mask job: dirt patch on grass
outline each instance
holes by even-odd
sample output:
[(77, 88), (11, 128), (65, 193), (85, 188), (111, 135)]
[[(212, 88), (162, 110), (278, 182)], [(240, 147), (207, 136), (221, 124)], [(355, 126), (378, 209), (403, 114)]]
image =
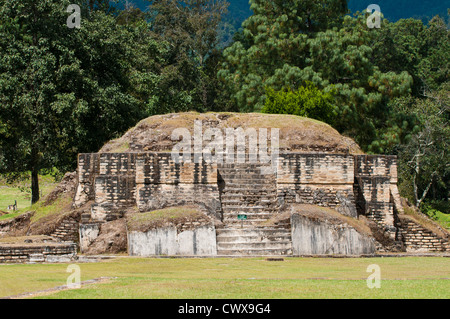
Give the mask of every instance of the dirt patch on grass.
[[(74, 288), (67, 285), (62, 285), (64, 286), (59, 286), (52, 288), (47, 289), (33, 292), (28, 292), (17, 295), (4, 297), (0, 298), (1, 299), (21, 299), (38, 297), (45, 296), (58, 292), (66, 290), (74, 289)], [(96, 278), (89, 280), (80, 282), (80, 287), (93, 284), (105, 283), (109, 282), (113, 279), (115, 279), (115, 277), (99, 277), (101, 278)]]
[(272, 217), (265, 221), (260, 223), (259, 226), (266, 227), (278, 227), (281, 225), (283, 226), (290, 225), (290, 221), (292, 213), (290, 210), (282, 210), (277, 214), (273, 215)]
[(177, 227), (178, 232), (213, 223), (213, 219), (205, 214), (206, 213), (196, 206), (177, 206), (149, 212), (141, 213), (135, 213), (127, 216), (127, 226), (129, 231), (133, 231), (146, 232), (153, 229), (169, 227)]
[(291, 115), (266, 114), (254, 113), (204, 113), (188, 112), (153, 116), (143, 120), (118, 139), (111, 141), (102, 147), (100, 153), (139, 151), (155, 151), (159, 152), (170, 151), (178, 142), (171, 139), (172, 132), (179, 127), (188, 129), (193, 140), (194, 134), (194, 122), (201, 119), (203, 131), (209, 128), (220, 129), (224, 136), (226, 128), (241, 128), (245, 129), (252, 128), (258, 130), (262, 128), (268, 129), (268, 144), (270, 148), (270, 129), (279, 128), (280, 151), (291, 152), (320, 152), (362, 154), (360, 147), (351, 139), (340, 134), (328, 124), (312, 119)]
[(8, 236), (43, 235), (49, 235), (56, 229), (63, 220), (70, 217), (79, 218), (80, 214), (88, 209), (87, 205), (75, 210), (72, 207), (73, 198), (75, 194), (77, 182), (77, 174), (74, 172), (65, 174), (65, 175), (59, 184), (55, 186), (51, 192), (37, 203), (30, 207), (27, 212), (19, 212), (20, 215), (13, 218), (0, 221), (0, 232), (4, 232), (3, 236)]
[(21, 236), (26, 235), (28, 229), (31, 222), (31, 219), (35, 212), (33, 211), (28, 211), (17, 216), (13, 218), (0, 221), (0, 237), (10, 237)]

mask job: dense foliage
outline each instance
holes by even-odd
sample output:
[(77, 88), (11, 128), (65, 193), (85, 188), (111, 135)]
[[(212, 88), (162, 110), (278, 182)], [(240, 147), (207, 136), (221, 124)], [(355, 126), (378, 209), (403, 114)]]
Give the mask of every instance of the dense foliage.
[[(150, 115), (191, 110), (284, 113), (310, 117), (329, 123), (343, 134), (351, 136), (369, 153), (395, 154), (399, 156), (400, 192), (418, 206), (441, 210), (448, 206), (449, 188), (449, 75), (450, 55), (449, 21), (443, 1), (423, 1), (416, 7), (409, 2), (395, 17), (392, 13), (393, 1), (379, 1), (386, 18), (380, 28), (370, 29), (366, 23), (368, 13), (348, 14), (371, 4), (357, 0), (252, 0), (248, 1), (196, 0), (169, 0), (137, 1), (134, 7), (133, 1), (83, 0), (81, 29), (69, 29), (66, 24), (68, 0), (0, 0), (0, 173), (15, 174), (31, 172), (33, 179), (33, 202), (39, 198), (37, 175), (40, 170), (57, 168), (66, 171), (76, 166), (76, 153), (97, 151), (105, 142), (123, 133), (141, 119)], [(440, 16), (431, 17), (428, 12), (439, 12)]]
[(295, 91), (285, 86), (281, 91), (276, 91), (270, 87), (266, 88), (266, 99), (265, 104), (262, 110), (263, 113), (280, 114), (291, 114), (316, 119), (331, 124), (336, 120), (336, 114), (334, 102), (334, 92), (324, 92), (316, 87), (310, 82), (307, 82), (306, 84), (300, 87)]
[[(137, 38), (134, 30), (121, 27), (116, 24), (115, 18), (101, 10), (89, 11), (89, 6), (84, 7), (84, 16), (81, 29), (69, 29), (66, 25), (68, 14), (64, 11), (71, 2), (58, 0), (34, 1), (1, 0), (0, 8), (0, 171), (5, 172), (31, 171), (33, 179), (32, 202), (38, 201), (39, 195), (37, 176), (40, 169), (57, 167), (62, 170), (73, 169), (77, 153), (98, 149), (107, 140), (128, 128), (145, 115), (136, 96), (134, 86), (136, 50), (142, 48), (132, 41)], [(145, 51), (154, 53), (155, 49), (146, 42)], [(146, 77), (150, 76), (152, 70), (146, 69)]]
[[(269, 86), (277, 90), (287, 85), (295, 90), (305, 81), (310, 81), (326, 92), (335, 89), (339, 122), (336, 122), (336, 129), (355, 138), (360, 145), (367, 149), (376, 141), (377, 131), (387, 120), (390, 114), (386, 106), (389, 98), (408, 94), (412, 83), (411, 76), (406, 72), (382, 72), (378, 66), (372, 63), (375, 55), (372, 45), (376, 41), (377, 31), (368, 29), (364, 15), (354, 18), (347, 16), (342, 19), (343, 11), (323, 20), (320, 14), (317, 15), (318, 23), (314, 19), (314, 11), (308, 11), (304, 18), (299, 18), (296, 12), (303, 7), (305, 1), (299, 0), (287, 2), (280, 1), (278, 5), (274, 5), (268, 15), (265, 3), (254, 0), (252, 7), (255, 14), (243, 23), (243, 41), (237, 41), (224, 51), (224, 61), (218, 75), (223, 84), (223, 90), (229, 92), (230, 99), (234, 101), (240, 111), (260, 111), (266, 98), (265, 87)], [(340, 1), (335, 1), (329, 4), (333, 7), (339, 5)], [(318, 7), (313, 10), (322, 11)]]

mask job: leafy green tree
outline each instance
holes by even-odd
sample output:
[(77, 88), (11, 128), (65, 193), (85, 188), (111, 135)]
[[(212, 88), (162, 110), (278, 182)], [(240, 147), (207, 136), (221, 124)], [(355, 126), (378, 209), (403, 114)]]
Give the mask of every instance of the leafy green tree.
[[(62, 129), (58, 124), (57, 114), (60, 110), (53, 111), (52, 107), (57, 91), (55, 85), (57, 77), (63, 75), (58, 72), (59, 66), (65, 66), (68, 70), (72, 64), (67, 60), (67, 53), (60, 45), (60, 39), (68, 39), (68, 32), (61, 27), (61, 22), (64, 17), (62, 7), (55, 2), (13, 1), (0, 1), (0, 60), (0, 117), (6, 128), (1, 140), (2, 144), (2, 170), (17, 171), (27, 170), (31, 171), (32, 181), (32, 202), (36, 202), (39, 198), (38, 172), (43, 167), (47, 166), (54, 158), (47, 152), (50, 148), (59, 147), (55, 137)], [(50, 42), (49, 37), (56, 38), (56, 42)], [(45, 134), (50, 132), (54, 134)]]
[(306, 40), (315, 32), (322, 31), (332, 26), (338, 25), (347, 11), (346, 2), (337, 0), (325, 1), (312, 0), (308, 1), (274, 1), (250, 0), (251, 8), (254, 14), (242, 23), (243, 30), (236, 35), (237, 41), (224, 51), (224, 62), (219, 72), (219, 77), (223, 85), (222, 89), (229, 92), (229, 96), (241, 112), (260, 111), (265, 101), (264, 87), (269, 86), (279, 91), (284, 86), (298, 87), (299, 83), (296, 74), (300, 70), (308, 66), (309, 49)]
[(133, 94), (129, 58), (132, 54), (131, 31), (117, 25), (114, 18), (100, 10), (92, 12), (89, 17), (82, 18), (81, 29), (70, 29), (66, 26), (68, 1), (50, 0), (30, 1), (0, 0), (0, 122), (2, 126), (0, 133), (0, 172), (18, 172), (31, 171), (32, 202), (39, 200), (38, 172), (42, 169), (56, 167), (64, 171), (74, 168), (77, 153), (97, 150), (103, 143), (127, 129), (143, 116), (139, 101)]
[(449, 97), (450, 83), (446, 83), (440, 91), (426, 92), (427, 99), (417, 99), (413, 105), (404, 111), (409, 112), (418, 118), (419, 129), (412, 134), (408, 142), (399, 146), (399, 177), (402, 194), (412, 200), (418, 208), (429, 195), (431, 189), (433, 189), (434, 199), (447, 200), (448, 196), (450, 179), (450, 129), (449, 125), (450, 115), (450, 101)]
[[(424, 50), (426, 50), (426, 54), (422, 60), (418, 64), (419, 76), (424, 86), (424, 91), (438, 91), (442, 85), (444, 85), (450, 81), (450, 32), (444, 20), (438, 16), (436, 16), (429, 22), (428, 26), (421, 36), (423, 37), (424, 45)], [(450, 9), (447, 14), (450, 21)]]
[(412, 94), (417, 97), (423, 97), (423, 91), (437, 90), (441, 84), (449, 81), (450, 49), (449, 32), (444, 20), (437, 15), (426, 25), (421, 21), (413, 18), (401, 20), (394, 23), (390, 23), (385, 20), (382, 27), (378, 32), (378, 36), (373, 39), (372, 46), (374, 54), (373, 63), (377, 65), (382, 72), (398, 72), (407, 71), (413, 78)]
[[(329, 12), (329, 20), (321, 19), (322, 9), (333, 2), (327, 1), (314, 1), (316, 12), (312, 12), (304, 1), (291, 1), (285, 4), (274, 2), (268, 5), (256, 0), (251, 2), (255, 14), (243, 23), (243, 36), (245, 40), (236, 42), (224, 51), (224, 62), (218, 76), (223, 86), (240, 111), (261, 111), (266, 99), (264, 87), (272, 87), (275, 91), (287, 86), (294, 90), (307, 80), (325, 92), (336, 91), (335, 103), (338, 107), (335, 126), (339, 131), (354, 137), (362, 147), (373, 152), (384, 152), (376, 144), (372, 145), (390, 117), (390, 111), (387, 106), (388, 101), (394, 97), (409, 93), (412, 80), (408, 73), (383, 72), (373, 63), (374, 53), (371, 45), (379, 33), (377, 29), (369, 29), (366, 24), (366, 14), (357, 17), (343, 16), (342, 11), (337, 10)], [(318, 17), (317, 22), (305, 23), (309, 17), (297, 17), (298, 13), (304, 12), (308, 8), (311, 17)], [(334, 2), (334, 8), (341, 2)]]
[(136, 8), (130, 5), (120, 12), (117, 17), (117, 23), (121, 25), (135, 25), (141, 22), (146, 20), (146, 14), (138, 8)]
[(416, 102), (416, 98), (411, 95), (406, 95), (404, 96), (394, 98), (388, 102), (387, 107), (390, 116), (387, 118), (385, 123), (377, 130), (375, 139), (371, 145), (371, 149), (382, 150), (386, 154), (397, 154), (400, 146), (406, 143), (411, 139), (413, 135), (419, 131), (419, 120), (415, 113), (411, 111)]
[(331, 124), (335, 119), (335, 110), (336, 106), (334, 104), (334, 92), (328, 92), (326, 93), (320, 90), (308, 81), (304, 86), (301, 86), (298, 90), (294, 91), (286, 87), (279, 91), (276, 91), (271, 88), (266, 88), (266, 97), (265, 105), (262, 110), (263, 113), (282, 114), (291, 114), (316, 119)]
[(165, 64), (161, 67), (160, 79), (157, 92), (149, 99), (148, 108), (150, 114), (156, 114), (191, 110), (204, 111), (209, 110), (213, 107), (216, 94), (215, 90), (217, 57), (219, 53), (216, 49), (219, 39), (217, 28), (228, 5), (225, 1), (205, 0), (156, 0), (151, 2), (149, 9), (151, 28), (158, 40), (166, 44)]
[(412, 92), (414, 96), (419, 96), (423, 84), (419, 75), (418, 66), (425, 53), (424, 41), (421, 35), (425, 32), (426, 28), (422, 21), (410, 18), (393, 23), (384, 20), (382, 26), (378, 31), (378, 36), (372, 39), (373, 57), (373, 63), (377, 65), (382, 72), (398, 72), (407, 71), (413, 78)]

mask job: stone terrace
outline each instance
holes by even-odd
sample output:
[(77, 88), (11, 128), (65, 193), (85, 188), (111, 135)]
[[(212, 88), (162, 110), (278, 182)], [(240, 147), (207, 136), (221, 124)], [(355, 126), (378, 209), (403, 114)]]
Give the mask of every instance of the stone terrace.
[(256, 163), (221, 164), (202, 161), (198, 163), (190, 162), (174, 163), (170, 153), (146, 152), (112, 153), (80, 154), (78, 162), (78, 186), (74, 205), (81, 206), (89, 200), (93, 201), (89, 223), (102, 222), (121, 218), (128, 208), (135, 207), (142, 212), (173, 206), (192, 204), (200, 205), (209, 215), (222, 221), (223, 225), (217, 229), (217, 245), (219, 254), (256, 254), (272, 252), (276, 254), (291, 254), (289, 224), (278, 228), (264, 226), (264, 222), (278, 214), (280, 207), (294, 203), (310, 204), (333, 208), (345, 215), (355, 217), (361, 214), (365, 215), (395, 239), (397, 232), (394, 222), (394, 207), (398, 204), (396, 157), (321, 153), (279, 153), (275, 172), (267, 173), (269, 166)]

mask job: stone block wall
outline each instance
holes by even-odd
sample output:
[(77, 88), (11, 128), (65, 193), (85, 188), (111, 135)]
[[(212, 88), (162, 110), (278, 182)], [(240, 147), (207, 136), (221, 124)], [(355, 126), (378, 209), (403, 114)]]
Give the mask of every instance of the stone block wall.
[(354, 172), (355, 178), (355, 190), (357, 201), (357, 206), (361, 209), (360, 213), (375, 221), (381, 227), (390, 229), (395, 234), (394, 219), (394, 200), (391, 200), (393, 196), (398, 194), (397, 187), (397, 160), (395, 156), (356, 155), (355, 158)]
[[(77, 207), (90, 200), (94, 200), (92, 207), (93, 220), (109, 220), (121, 217), (125, 208), (136, 206), (141, 212), (171, 206), (190, 204), (202, 204), (209, 213), (219, 217), (221, 213), (221, 206), (218, 181), (218, 165), (214, 163), (194, 163), (194, 153), (190, 162), (174, 163), (170, 153), (144, 152), (142, 153), (119, 153), (79, 154), (79, 183), (75, 201)], [(353, 217), (357, 216), (356, 206), (361, 207), (360, 212), (383, 226), (393, 226), (393, 206), (391, 194), (396, 191), (397, 173), (396, 158), (392, 156), (379, 156), (315, 153), (281, 153), (278, 158), (276, 177), (276, 195), (279, 203), (309, 203), (339, 209), (343, 213)]]
[(416, 222), (410, 218), (406, 216), (399, 216), (399, 234), (402, 241), (405, 247), (408, 252), (421, 251), (433, 251), (431, 252), (449, 251), (450, 247), (448, 239), (441, 238), (439, 237), (431, 231), (423, 227)]
[(100, 231), (101, 223), (82, 223), (84, 224), (80, 224), (79, 230), (80, 244), (80, 250), (83, 254), (84, 253), (100, 234)]
[(203, 161), (198, 163), (190, 162), (175, 163), (172, 159), (170, 153), (142, 153), (137, 156), (136, 165), (136, 202), (137, 206), (140, 211), (147, 211), (172, 206), (177, 206), (189, 204), (200, 204), (211, 214), (217, 216), (221, 211), (217, 178), (217, 164)]
[(353, 255), (372, 254), (376, 251), (373, 239), (363, 235), (347, 224), (336, 225), (326, 221), (322, 221), (306, 217), (299, 214), (293, 214), (291, 218), (292, 230), (292, 246), (294, 255), (328, 255), (332, 254), (347, 255)]
[(193, 163), (193, 157), (192, 162), (175, 163), (172, 159), (170, 153), (104, 153), (100, 154), (80, 154), (78, 160), (78, 186), (74, 205), (78, 207), (91, 200), (95, 201), (91, 209), (91, 217), (93, 221), (107, 221), (122, 217), (127, 208), (136, 206), (141, 211), (163, 208), (163, 207), (197, 203), (203, 205), (207, 211), (213, 214), (220, 212), (220, 205), (217, 181), (217, 164), (203, 161), (199, 163)]
[[(394, 240), (403, 239), (406, 246), (415, 249), (439, 250), (447, 245), (425, 230), (421, 230), (409, 223), (400, 224), (398, 232), (394, 219), (394, 214), (403, 212), (397, 187), (397, 160), (395, 156), (358, 155), (319, 153), (282, 153), (278, 155), (276, 172), (265, 176), (259, 170), (261, 163), (220, 164), (202, 161), (194, 164), (195, 153), (189, 162), (175, 163), (170, 153), (146, 152), (129, 153), (79, 154), (78, 163), (78, 186), (75, 198), (75, 206), (80, 206), (89, 201), (95, 202), (91, 208), (91, 220), (84, 219), (83, 223), (102, 222), (120, 218), (129, 207), (136, 207), (141, 212), (159, 209), (166, 207), (193, 204), (200, 204), (207, 213), (220, 219), (226, 224), (231, 220), (237, 220), (237, 214), (247, 213), (249, 223), (268, 218), (275, 214), (283, 204), (298, 203), (318, 205), (332, 208), (345, 215), (355, 217), (361, 214), (372, 220)], [(65, 232), (61, 229), (60, 236)]]
[(77, 255), (77, 247), (75, 243), (61, 243), (59, 244), (27, 245), (0, 245), (0, 263), (16, 263), (39, 262), (69, 262), (75, 260)]
[(214, 225), (206, 225), (180, 231), (178, 231), (176, 227), (172, 227), (156, 229), (145, 232), (130, 231), (128, 234), (128, 252), (130, 256), (155, 256), (162, 255), (173, 256), (177, 255), (192, 256), (210, 256), (217, 255), (216, 238), (216, 231)]
[(92, 207), (92, 216), (94, 220), (108, 220), (117, 218), (122, 216), (126, 208), (134, 206), (136, 202), (135, 198), (136, 186), (135, 176), (136, 172), (135, 168), (136, 154), (132, 153), (104, 153), (99, 155), (98, 166), (98, 175), (94, 175), (94, 197), (95, 203)]
[(281, 154), (278, 160), (277, 177), (277, 196), (281, 203), (300, 203), (311, 204), (335, 208), (341, 205), (351, 206), (347, 210), (347, 214), (356, 218), (356, 209), (354, 205), (354, 195), (353, 191), (354, 177), (354, 161), (352, 155), (327, 154), (314, 153), (310, 154), (288, 153)]
[(60, 241), (62, 241), (79, 242), (79, 226), (80, 218), (78, 217), (72, 216), (74, 217), (69, 217), (64, 219), (58, 226), (53, 233), (50, 234), (50, 236), (57, 239)]
[(77, 171), (78, 175), (78, 184), (76, 194), (74, 200), (75, 205), (80, 206), (89, 201), (95, 199), (95, 192), (94, 187), (95, 177), (99, 175), (100, 167), (100, 154), (79, 154), (78, 159), (78, 167)]

